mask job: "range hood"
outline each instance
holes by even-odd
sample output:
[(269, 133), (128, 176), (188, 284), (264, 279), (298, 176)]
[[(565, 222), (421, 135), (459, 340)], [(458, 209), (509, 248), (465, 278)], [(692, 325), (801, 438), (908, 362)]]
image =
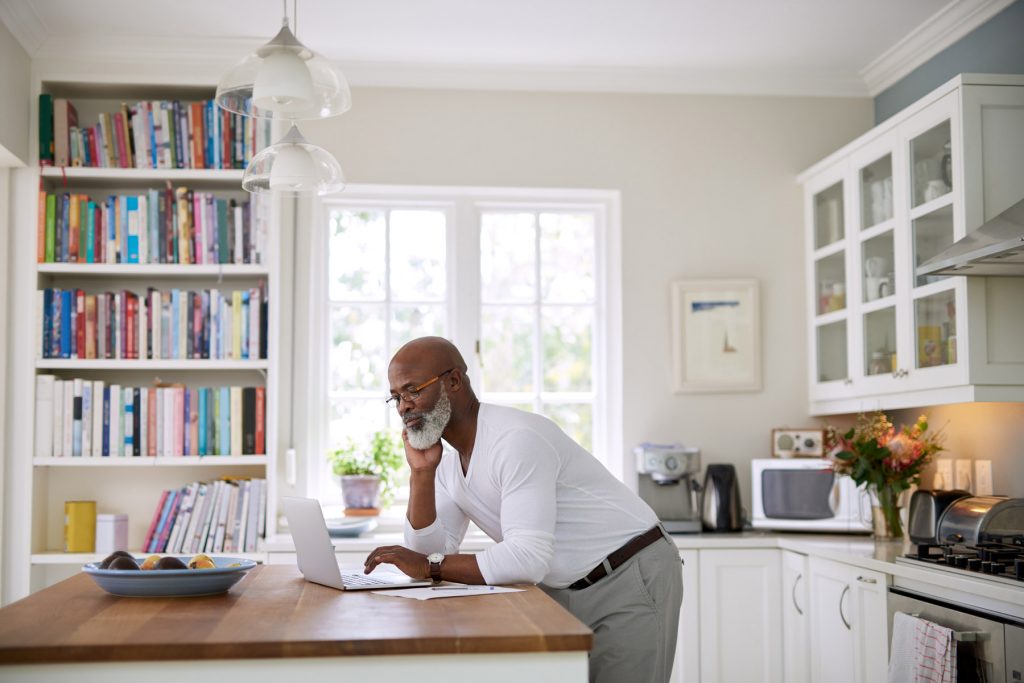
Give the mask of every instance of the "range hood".
[(1024, 200), (1021, 200), (918, 267), (915, 271), (917, 275), (1011, 276), (1024, 276)]

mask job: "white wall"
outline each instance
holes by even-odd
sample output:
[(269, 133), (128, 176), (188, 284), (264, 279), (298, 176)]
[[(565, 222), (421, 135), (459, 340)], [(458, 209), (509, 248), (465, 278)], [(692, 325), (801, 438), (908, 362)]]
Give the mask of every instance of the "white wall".
[(0, 104), (0, 166), (22, 166), (28, 162), (29, 138), (29, 96), (30, 60), (29, 56), (1, 21), (0, 23)]
[[(803, 98), (522, 93), (364, 89), (355, 91), (353, 108), (340, 118), (302, 125), (305, 135), (337, 156), (351, 183), (556, 187), (617, 189), (622, 191), (624, 363), (624, 454), (639, 441), (680, 440), (703, 449), (704, 462), (736, 463), (745, 501), (749, 501), (749, 459), (767, 455), (771, 427), (808, 425), (803, 302), (801, 190), (794, 179), (797, 173), (868, 129), (872, 120), (871, 100)], [(764, 375), (762, 392), (693, 396), (673, 395), (670, 380), (669, 281), (681, 277), (755, 277), (761, 284)]]

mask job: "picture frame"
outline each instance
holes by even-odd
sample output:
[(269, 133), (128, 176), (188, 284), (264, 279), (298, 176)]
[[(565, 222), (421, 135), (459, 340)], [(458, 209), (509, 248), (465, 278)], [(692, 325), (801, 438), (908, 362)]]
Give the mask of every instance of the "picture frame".
[(671, 335), (673, 370), (673, 391), (679, 393), (748, 392), (761, 390), (760, 309), (758, 281), (752, 279), (682, 279), (671, 282)]

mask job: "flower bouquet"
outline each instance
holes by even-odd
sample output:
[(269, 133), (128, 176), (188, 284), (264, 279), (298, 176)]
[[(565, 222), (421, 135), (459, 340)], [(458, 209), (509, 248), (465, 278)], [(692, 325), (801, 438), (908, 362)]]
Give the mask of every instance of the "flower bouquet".
[(828, 444), (833, 453), (835, 472), (849, 475), (859, 485), (865, 485), (877, 497), (879, 512), (883, 518), (874, 524), (876, 536), (900, 538), (903, 534), (898, 505), (900, 494), (920, 482), (921, 472), (943, 448), (941, 432), (928, 433), (927, 417), (922, 414), (912, 426), (904, 426), (898, 432), (882, 411), (868, 415), (859, 415), (853, 428), (841, 434), (833, 427), (827, 429)]

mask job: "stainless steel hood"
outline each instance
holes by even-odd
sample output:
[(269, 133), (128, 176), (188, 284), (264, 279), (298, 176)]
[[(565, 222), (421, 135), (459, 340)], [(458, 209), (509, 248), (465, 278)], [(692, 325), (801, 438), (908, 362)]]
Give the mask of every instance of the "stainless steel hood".
[(1023, 199), (915, 269), (917, 275), (1013, 276), (1024, 276), (1024, 201)]

